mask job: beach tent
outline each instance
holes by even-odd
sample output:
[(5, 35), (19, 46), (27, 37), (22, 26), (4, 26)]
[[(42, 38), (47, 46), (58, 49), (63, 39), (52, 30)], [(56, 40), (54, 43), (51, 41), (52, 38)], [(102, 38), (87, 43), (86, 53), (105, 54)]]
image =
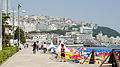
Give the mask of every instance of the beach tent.
[(51, 43), (47, 49), (49, 50), (53, 49), (54, 51), (56, 48), (53, 44), (53, 42), (51, 42)]
[(61, 44), (64, 44), (65, 52), (70, 52), (68, 48), (67, 48), (63, 42), (64, 41), (62, 41), (56, 50), (56, 52), (61, 52)]

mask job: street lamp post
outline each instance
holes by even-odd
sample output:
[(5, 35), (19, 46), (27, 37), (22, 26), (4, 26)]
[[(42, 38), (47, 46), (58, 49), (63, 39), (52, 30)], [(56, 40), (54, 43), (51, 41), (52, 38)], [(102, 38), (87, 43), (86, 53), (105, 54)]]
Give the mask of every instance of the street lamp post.
[(15, 11), (14, 8), (12, 12), (13, 14), (13, 21), (12, 19), (13, 23), (13, 47), (14, 45), (14, 15)]
[(18, 48), (20, 45), (20, 26), (19, 17), (19, 13), (21, 5), (22, 4), (18, 4), (18, 26), (19, 32), (18, 43)]
[(8, 7), (9, 3), (8, 0), (6, 0), (7, 2), (6, 6), (7, 8), (6, 10), (7, 12), (8, 15)]
[(2, 6), (2, 0), (0, 0), (0, 50), (2, 50), (2, 10), (1, 12)]

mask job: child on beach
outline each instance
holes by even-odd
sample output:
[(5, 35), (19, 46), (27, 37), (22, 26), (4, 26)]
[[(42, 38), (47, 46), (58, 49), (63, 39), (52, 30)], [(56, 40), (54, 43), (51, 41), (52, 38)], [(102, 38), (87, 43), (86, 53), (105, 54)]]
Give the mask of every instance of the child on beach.
[(63, 59), (65, 63), (66, 62), (65, 59), (65, 49), (63, 44), (61, 44), (61, 61), (60, 61), (61, 63)]

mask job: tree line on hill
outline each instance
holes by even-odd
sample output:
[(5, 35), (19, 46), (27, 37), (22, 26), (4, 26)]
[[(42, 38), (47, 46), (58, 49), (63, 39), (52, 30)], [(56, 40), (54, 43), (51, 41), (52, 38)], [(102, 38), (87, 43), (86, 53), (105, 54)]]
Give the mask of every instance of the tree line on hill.
[(97, 29), (93, 29), (93, 34), (94, 38), (98, 33), (100, 33), (101, 30), (103, 34), (103, 35), (107, 35), (109, 37), (114, 36), (112, 37), (120, 36), (120, 33), (115, 30), (112, 29), (108, 27), (98, 26), (98, 28)]
[[(112, 29), (108, 27), (98, 26), (98, 28), (97, 29), (93, 29), (93, 35), (95, 38), (97, 34), (101, 32), (99, 31), (102, 31), (103, 35), (107, 35), (109, 37), (114, 36), (112, 37), (120, 36), (120, 33), (115, 30)], [(34, 31), (28, 32), (31, 33), (51, 33), (49, 34), (53, 33), (61, 35), (65, 35), (67, 31), (68, 32), (72, 31), (72, 28), (78, 28), (78, 32), (79, 31), (80, 25), (76, 25), (78, 26), (69, 27), (69, 31), (67, 30), (62, 30), (58, 29), (58, 30), (44, 31), (40, 32)]]

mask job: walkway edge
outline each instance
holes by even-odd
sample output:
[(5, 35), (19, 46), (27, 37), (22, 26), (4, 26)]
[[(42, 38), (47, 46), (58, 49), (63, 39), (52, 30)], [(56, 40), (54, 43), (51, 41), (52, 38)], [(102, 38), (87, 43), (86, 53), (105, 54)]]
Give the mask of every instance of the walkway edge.
[(1, 67), (5, 67), (13, 58), (14, 57), (18, 54), (17, 53), (18, 53), (22, 50), (20, 50), (16, 53), (11, 57), (7, 59), (7, 61), (2, 64)]

